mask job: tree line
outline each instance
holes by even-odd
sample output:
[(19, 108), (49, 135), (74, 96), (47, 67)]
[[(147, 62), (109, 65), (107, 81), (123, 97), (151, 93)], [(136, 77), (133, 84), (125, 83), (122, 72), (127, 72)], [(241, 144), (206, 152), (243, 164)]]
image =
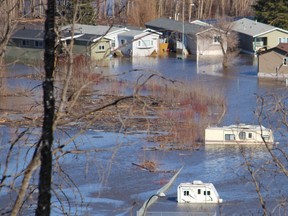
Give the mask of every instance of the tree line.
[(251, 7), (255, 0), (250, 1), (248, 0), (232, 0), (228, 1), (224, 0), (155, 0), (157, 1), (151, 0), (146, 1), (138, 0), (128, 0), (127, 3), (126, 16), (128, 21), (134, 24), (138, 25), (142, 25), (146, 22), (159, 17), (170, 17), (174, 19), (178, 19), (186, 21), (189, 21), (197, 19), (209, 19), (217, 17), (232, 16), (249, 16), (253, 15), (253, 11)]
[[(145, 22), (152, 20), (159, 17), (169, 17), (182, 20), (184, 15), (185, 21), (197, 19), (208, 19), (216, 17), (231, 16), (250, 16), (254, 14), (251, 5), (257, 0), (228, 0), (230, 1), (222, 0), (144, 0), (110, 0), (112, 1), (104, 0), (83, 0), (82, 2), (88, 6), (95, 5), (95, 16), (93, 17), (95, 22), (104, 22), (108, 19), (112, 20), (115, 22), (123, 22), (121, 24), (126, 24), (138, 26), (144, 26)], [(86, 4), (90, 2), (90, 5)]]
[[(69, 18), (72, 14), (75, 3), (79, 6), (79, 17), (83, 17), (78, 21), (83, 24), (116, 24), (127, 25), (142, 26), (149, 21), (161, 17), (169, 17), (175, 19), (189, 21), (197, 19), (210, 19), (222, 17), (242, 17), (253, 16), (261, 22), (273, 25), (281, 28), (288, 29), (288, 2), (284, 0), (275, 1), (271, 0), (183, 0), (80, 0), (76, 1), (70, 0), (56, 0), (57, 12), (61, 15), (69, 16), (64, 19), (68, 22), (72, 20)], [(2, 5), (13, 7), (12, 14), (12, 18), (44, 18), (47, 7), (47, 0), (5, 0), (0, 3)]]

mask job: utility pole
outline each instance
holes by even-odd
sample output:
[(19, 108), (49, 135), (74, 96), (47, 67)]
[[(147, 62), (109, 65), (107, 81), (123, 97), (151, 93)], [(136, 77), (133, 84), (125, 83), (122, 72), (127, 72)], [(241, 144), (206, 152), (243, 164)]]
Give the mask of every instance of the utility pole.
[(184, 59), (184, 32), (185, 30), (184, 25), (185, 17), (184, 13), (185, 5), (185, 0), (183, 0), (182, 5), (182, 59)]

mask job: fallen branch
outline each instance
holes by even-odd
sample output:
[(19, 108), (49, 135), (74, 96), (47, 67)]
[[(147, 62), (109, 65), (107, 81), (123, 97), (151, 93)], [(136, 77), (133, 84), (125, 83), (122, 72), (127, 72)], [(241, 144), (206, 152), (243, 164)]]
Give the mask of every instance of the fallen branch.
[(175, 173), (178, 171), (176, 170), (157, 170), (154, 168), (149, 168), (143, 165), (138, 164), (134, 163), (131, 164), (134, 165), (143, 169), (148, 170), (146, 171), (157, 173), (155, 172), (160, 173)]
[(134, 163), (131, 164), (134, 165), (146, 170), (148, 170), (150, 172), (155, 172), (155, 170), (150, 169), (142, 165)]

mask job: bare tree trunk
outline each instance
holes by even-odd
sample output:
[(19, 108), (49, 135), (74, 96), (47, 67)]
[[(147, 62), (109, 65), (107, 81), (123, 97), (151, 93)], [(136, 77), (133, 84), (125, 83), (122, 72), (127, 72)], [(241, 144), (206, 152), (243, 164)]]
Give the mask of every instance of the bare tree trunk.
[(55, 101), (54, 96), (54, 76), (53, 76), (55, 68), (55, 58), (56, 36), (55, 30), (56, 0), (48, 0), (47, 5), (46, 17), (45, 26), (45, 37), (44, 35), (45, 45), (44, 61), (45, 69), (45, 79), (43, 83), (43, 92), (44, 114), (44, 120), (42, 130), (42, 134), (40, 147), (41, 161), (40, 173), (39, 182), (39, 192), (38, 203), (36, 211), (36, 215), (41, 216), (50, 216), (51, 189), (52, 167), (52, 151), (54, 124)]
[[(74, 41), (72, 40), (69, 46), (70, 47), (64, 47), (66, 48), (65, 51), (67, 52), (68, 56), (68, 62), (67, 73), (66, 75), (62, 93), (61, 96), (61, 101), (59, 105), (58, 111), (56, 112), (55, 119), (55, 126), (61, 118), (65, 108), (65, 105), (67, 105), (67, 96), (68, 90), (72, 75), (73, 71), (74, 60), (73, 51)], [(72, 35), (70, 36), (74, 37), (75, 26), (77, 18), (77, 14), (79, 10), (79, 8), (78, 1), (75, 6), (75, 10), (74, 10), (72, 23), (71, 30)], [(70, 105), (70, 109), (72, 109), (74, 105)]]
[(8, 0), (3, 0), (5, 1), (0, 1), (0, 48), (0, 65), (2, 65), (4, 59), (7, 46), (7, 45), (12, 34), (17, 23), (16, 22), (12, 22), (15, 17), (15, 15), (14, 15), (17, 4), (17, 2), (13, 4), (12, 3), (12, 2)]
[(31, 15), (34, 19), (35, 15), (35, 0), (30, 0), (30, 9)]
[(227, 0), (221, 0), (221, 16), (223, 17), (225, 14), (225, 2), (223, 2)]
[(263, 211), (263, 216), (267, 216), (268, 215), (266, 205), (266, 203), (261, 191), (261, 187), (259, 181), (256, 176), (257, 171), (255, 171), (255, 168), (253, 168), (250, 161), (249, 162), (246, 156), (243, 148), (242, 147), (240, 151), (243, 157), (245, 162), (244, 164), (246, 165), (249, 172), (251, 176), (253, 184), (254, 184), (255, 188), (256, 191)]
[(33, 158), (25, 170), (24, 176), (21, 185), (21, 187), (16, 200), (14, 203), (11, 213), (11, 216), (16, 216), (18, 215), (22, 205), (24, 198), (26, 194), (27, 189), (29, 185), (30, 180), (35, 170), (39, 167), (40, 163), (40, 160), (39, 153), (36, 153), (35, 157)]
[(128, 17), (130, 13), (132, 5), (132, 4), (131, 0), (128, 0), (126, 4), (127, 4), (126, 8), (127, 7), (126, 13), (126, 17)]
[(107, 0), (101, 0), (103, 1), (104, 9), (103, 14), (103, 18), (106, 19), (107, 17)]
[(202, 19), (203, 17), (203, 9), (204, 5), (202, 4), (204, 4), (203, 0), (198, 0), (198, 11), (197, 9), (198, 13), (197, 15), (198, 19)]
[(208, 16), (209, 18), (212, 17), (212, 12), (213, 0), (209, 0), (209, 4), (208, 9), (209, 7), (208, 12)]
[(102, 17), (102, 12), (101, 7), (102, 9), (102, 5), (101, 1), (103, 0), (97, 0), (96, 3), (96, 15), (98, 19), (101, 19)]
[(166, 0), (165, 3), (165, 7), (164, 5), (165, 9), (164, 8), (165, 12), (164, 13), (169, 15), (169, 17), (174, 17), (174, 6), (173, 8), (174, 2), (171, 2), (171, 0)]
[(44, 17), (45, 15), (45, 5), (47, 4), (46, 0), (40, 0), (40, 2), (38, 3), (40, 3), (38, 7), (39, 7), (39, 15), (40, 17)]
[(18, 9), (19, 14), (24, 15), (25, 15), (24, 12), (24, 0), (19, 0), (19, 4)]
[(179, 16), (178, 18), (179, 14), (179, 1), (177, 0), (175, 10), (175, 20), (179, 20)]
[(163, 0), (159, 0), (158, 7), (158, 14), (160, 17), (163, 16)]
[(112, 7), (111, 5), (112, 11), (112, 17), (115, 18), (115, 3), (116, 5), (115, 0), (112, 0)]

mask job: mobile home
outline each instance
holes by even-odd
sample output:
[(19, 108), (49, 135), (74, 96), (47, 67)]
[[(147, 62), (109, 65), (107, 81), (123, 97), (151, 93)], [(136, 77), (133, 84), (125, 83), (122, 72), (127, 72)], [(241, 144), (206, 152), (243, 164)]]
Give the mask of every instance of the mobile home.
[(178, 186), (177, 193), (177, 202), (180, 203), (222, 203), (223, 201), (220, 197), (217, 191), (212, 183), (204, 183), (198, 180), (196, 181), (186, 183), (182, 183)]
[(265, 126), (259, 125), (255, 125), (237, 124), (239, 125), (234, 125), (219, 127), (209, 127), (205, 129), (205, 144), (260, 144), (274, 144), (274, 138), (272, 130), (264, 127)]

